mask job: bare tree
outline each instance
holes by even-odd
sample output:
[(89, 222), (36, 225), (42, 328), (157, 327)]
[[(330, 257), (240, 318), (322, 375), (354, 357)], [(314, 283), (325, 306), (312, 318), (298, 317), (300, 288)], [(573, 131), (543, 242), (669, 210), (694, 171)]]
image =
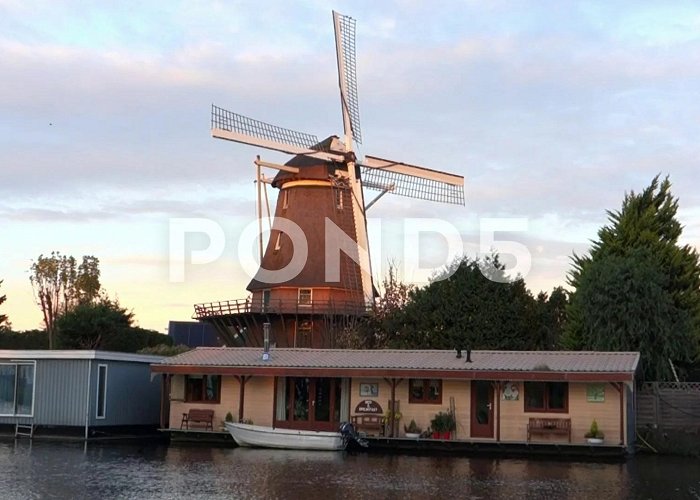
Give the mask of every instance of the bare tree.
[[(1, 314), (0, 315), (0, 330), (2, 330), (10, 327), (10, 323), (9, 323), (7, 315)], [(6, 295), (0, 295), (0, 305), (4, 303), (6, 300)], [(1, 286), (4, 280), (0, 280), (0, 284)]]
[(57, 252), (52, 252), (50, 256), (41, 255), (30, 267), (30, 281), (32, 285), (37, 303), (41, 308), (49, 342), (49, 348), (53, 350), (56, 331), (56, 319), (70, 310), (78, 304), (95, 301), (99, 296), (101, 286), (99, 280), (99, 260), (92, 256), (84, 256), (81, 264), (78, 268), (75, 257), (65, 256)]

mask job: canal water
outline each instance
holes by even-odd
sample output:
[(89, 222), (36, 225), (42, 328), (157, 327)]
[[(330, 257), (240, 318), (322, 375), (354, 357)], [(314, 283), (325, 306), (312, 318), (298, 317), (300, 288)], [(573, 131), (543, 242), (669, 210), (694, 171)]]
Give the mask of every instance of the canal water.
[(517, 499), (591, 499), (602, 500), (619, 498), (660, 499), (683, 498), (700, 499), (700, 460), (675, 457), (639, 456), (624, 463), (592, 463), (568, 461), (380, 455), (325, 452), (304, 452), (200, 447), (109, 444), (73, 444), (29, 441), (0, 441), (0, 499), (107, 499), (111, 498), (156, 499), (259, 499), (422, 499), (426, 498)]

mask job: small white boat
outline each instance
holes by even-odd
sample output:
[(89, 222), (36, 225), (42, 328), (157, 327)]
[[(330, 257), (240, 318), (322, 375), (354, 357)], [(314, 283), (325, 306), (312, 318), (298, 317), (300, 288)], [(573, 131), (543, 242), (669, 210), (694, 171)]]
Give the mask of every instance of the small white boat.
[(345, 449), (348, 440), (339, 432), (312, 431), (277, 428), (238, 423), (225, 422), (226, 428), (240, 447), (253, 447), (308, 450), (321, 450), (332, 451)]

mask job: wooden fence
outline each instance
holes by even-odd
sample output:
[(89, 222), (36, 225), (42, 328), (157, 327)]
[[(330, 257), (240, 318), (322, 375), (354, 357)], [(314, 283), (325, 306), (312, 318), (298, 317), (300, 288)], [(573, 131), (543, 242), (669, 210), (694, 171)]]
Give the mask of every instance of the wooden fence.
[(696, 382), (648, 382), (642, 384), (636, 395), (636, 424), (638, 429), (649, 428), (655, 429), (682, 430), (696, 433), (700, 432), (700, 383)]

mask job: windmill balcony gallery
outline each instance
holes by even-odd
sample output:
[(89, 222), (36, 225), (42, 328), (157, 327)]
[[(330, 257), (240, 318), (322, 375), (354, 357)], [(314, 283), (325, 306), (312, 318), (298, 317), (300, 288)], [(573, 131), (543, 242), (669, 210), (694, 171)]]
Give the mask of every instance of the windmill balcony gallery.
[(280, 299), (265, 303), (248, 299), (242, 299), (196, 304), (194, 318), (201, 319), (215, 317), (220, 315), (253, 313), (268, 314), (309, 314), (313, 315), (340, 314), (362, 315), (369, 312), (369, 306), (356, 301), (331, 299), (323, 301), (315, 300), (305, 304), (293, 299)]

